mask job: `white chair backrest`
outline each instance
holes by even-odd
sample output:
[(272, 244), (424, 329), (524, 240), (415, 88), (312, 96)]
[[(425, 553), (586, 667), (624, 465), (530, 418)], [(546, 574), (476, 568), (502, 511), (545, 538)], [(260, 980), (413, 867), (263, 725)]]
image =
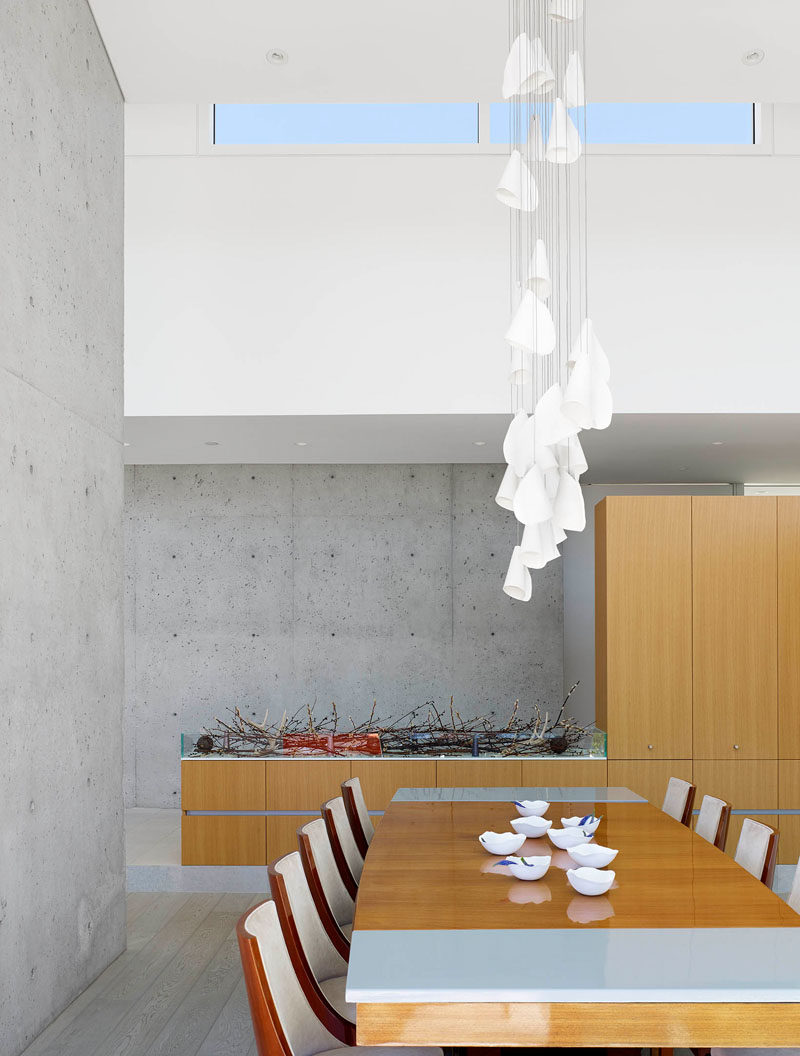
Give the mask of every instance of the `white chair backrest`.
[(716, 839), (723, 810), (726, 806), (725, 801), (705, 794), (702, 801), (694, 832), (713, 844)]
[(291, 1048), (293, 1056), (313, 1056), (317, 1053), (339, 1047), (343, 1044), (326, 1030), (310, 1006), (295, 974), (281, 929), (275, 904), (270, 901), (259, 906), (250, 913), (245, 922), (245, 930), (256, 938), (269, 989), (282, 1027)]
[(736, 849), (734, 860), (756, 878), (761, 880), (766, 862), (770, 839), (772, 831), (769, 827), (750, 818), (745, 818)]
[(355, 881), (359, 882), (363, 870), (364, 860), (357, 846), (347, 814), (343, 798), (339, 796), (331, 800), (327, 805), (331, 812), (332, 820), (342, 848), (346, 861)]
[(367, 843), (370, 843), (374, 835), (374, 827), (371, 821), (359, 777), (348, 779), (344, 784), (352, 789), (355, 804), (357, 812)]
[(671, 776), (668, 783), (667, 791), (662, 806), (663, 811), (676, 820), (681, 821), (686, 807), (687, 800), (691, 786), (689, 782)]
[(347, 964), (333, 945), (318, 914), (303, 868), (299, 853), (295, 851), (276, 862), (274, 868), (283, 877), (290, 906), (302, 947), (315, 978), (320, 982), (347, 974)]
[(797, 865), (791, 890), (788, 900), (789, 906), (800, 915), (800, 859)]
[(308, 836), (312, 852), (324, 894), (336, 922), (340, 926), (352, 923), (354, 914), (354, 902), (344, 885), (334, 858), (325, 822), (321, 817), (305, 824), (300, 830)]

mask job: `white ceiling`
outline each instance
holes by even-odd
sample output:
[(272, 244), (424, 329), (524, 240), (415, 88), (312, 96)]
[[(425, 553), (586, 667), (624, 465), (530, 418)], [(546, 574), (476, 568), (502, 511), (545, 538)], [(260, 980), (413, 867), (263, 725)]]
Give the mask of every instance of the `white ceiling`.
[[(323, 101), (463, 101), (496, 99), (507, 43), (507, 3), (497, 0), (257, 0), (89, 0), (128, 102)], [(608, 101), (649, 100), (786, 102), (800, 99), (800, 1), (794, 0), (589, 0), (587, 81), (591, 99)], [(265, 52), (274, 46), (289, 51), (289, 63), (281, 68), (265, 62)], [(767, 57), (759, 67), (744, 67), (740, 56), (752, 48), (764, 48)]]
[[(336, 416), (200, 417), (128, 417), (125, 422), (125, 460), (127, 464), (312, 463), (499, 463), (503, 435), (508, 425), (508, 415), (342, 415)], [(583, 483), (800, 483), (800, 414), (619, 414), (607, 431), (580, 434), (591, 468)], [(214, 441), (220, 446), (207, 446), (207, 441)]]

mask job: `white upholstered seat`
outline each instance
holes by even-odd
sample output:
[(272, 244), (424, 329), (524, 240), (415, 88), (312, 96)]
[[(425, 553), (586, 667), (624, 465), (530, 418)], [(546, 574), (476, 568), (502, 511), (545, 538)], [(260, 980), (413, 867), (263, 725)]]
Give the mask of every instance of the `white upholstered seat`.
[(690, 808), (689, 801), (693, 795), (695, 786), (681, 779), (670, 777), (662, 808), (662, 810), (674, 819), (685, 823), (687, 812)]
[(695, 827), (695, 833), (716, 846), (720, 828), (720, 824), (728, 805), (725, 801), (705, 794), (702, 801)]
[(771, 828), (750, 818), (745, 817), (734, 857), (735, 861), (759, 880), (763, 880), (771, 843), (774, 833)]
[[(304, 824), (300, 831), (307, 835), (309, 841), (324, 894), (336, 923), (349, 940), (352, 929), (355, 904), (342, 881), (333, 854), (324, 820), (320, 818)], [(344, 931), (349, 926), (350, 931)]]
[(343, 798), (339, 796), (327, 802), (323, 809), (329, 813), (330, 820), (334, 827), (347, 865), (356, 883), (359, 884), (364, 864), (364, 859), (358, 848), (346, 810)]
[(272, 867), (283, 879), (293, 922), (310, 971), (320, 990), (335, 1010), (351, 1023), (355, 1024), (355, 1006), (347, 1004), (344, 999), (347, 968), (347, 963), (334, 946), (327, 934), (317, 911), (302, 865), (299, 853), (295, 851), (278, 860)]
[[(284, 1056), (342, 1056), (346, 1051), (360, 1056), (385, 1056), (386, 1050), (381, 1047), (366, 1047), (348, 1046), (339, 1042), (323, 1025), (314, 1013), (295, 974), (279, 922), (275, 904), (268, 900), (249, 912), (243, 923), (244, 933), (255, 939), (269, 994), (273, 1002), (279, 1023), (290, 1049)], [(443, 1056), (440, 1048), (400, 1048), (391, 1049), (392, 1056)], [(266, 1008), (266, 995), (258, 991), (253, 975), (246, 970), (245, 975), (252, 1004)], [(265, 1038), (263, 1042), (265, 1046), (273, 1039)], [(264, 1019), (271, 1020), (268, 1010)]]
[(347, 780), (342, 785), (343, 792), (348, 788), (351, 793), (352, 799), (361, 828), (363, 834), (367, 844), (370, 844), (374, 835), (374, 827), (370, 817), (363, 791), (359, 778), (355, 777)]

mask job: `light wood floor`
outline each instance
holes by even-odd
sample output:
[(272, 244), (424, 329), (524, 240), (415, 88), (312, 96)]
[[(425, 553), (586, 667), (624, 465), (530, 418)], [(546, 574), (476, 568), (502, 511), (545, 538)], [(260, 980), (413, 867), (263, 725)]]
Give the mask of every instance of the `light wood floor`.
[(36, 1039), (23, 1056), (257, 1056), (255, 1048), (234, 929), (237, 919), (249, 906), (263, 900), (263, 895), (231, 894), (181, 894), (141, 892), (128, 894), (128, 949)]

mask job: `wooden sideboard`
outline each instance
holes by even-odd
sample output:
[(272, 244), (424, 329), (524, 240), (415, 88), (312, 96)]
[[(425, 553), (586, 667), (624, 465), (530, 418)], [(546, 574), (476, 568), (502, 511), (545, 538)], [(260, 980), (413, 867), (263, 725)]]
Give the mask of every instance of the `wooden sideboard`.
[(296, 847), (296, 828), (318, 815), (322, 802), (340, 793), (340, 784), (351, 777), (360, 778), (369, 810), (383, 812), (399, 787), (505, 786), (526, 787), (588, 785), (607, 786), (606, 759), (574, 758), (521, 759), (423, 758), (334, 759), (330, 758), (254, 759), (208, 758), (184, 758), (181, 763), (182, 855), (183, 865), (263, 865)]
[[(748, 810), (780, 831), (779, 862), (794, 865), (800, 854), (800, 815), (755, 813), (800, 808), (800, 497), (613, 496), (595, 507), (597, 724), (608, 732), (609, 784), (628, 786), (657, 803), (671, 774), (697, 784), (697, 807), (705, 793), (728, 799), (735, 809)], [(733, 851), (742, 823), (742, 815), (732, 817), (727, 848)]]

